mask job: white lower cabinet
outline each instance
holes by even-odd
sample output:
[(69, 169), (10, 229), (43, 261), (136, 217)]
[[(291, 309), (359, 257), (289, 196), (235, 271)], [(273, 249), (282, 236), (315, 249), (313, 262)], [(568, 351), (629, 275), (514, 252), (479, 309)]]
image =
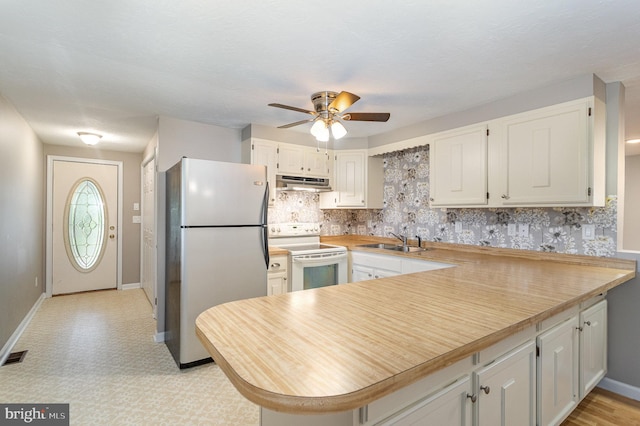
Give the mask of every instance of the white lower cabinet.
[(561, 423), (578, 404), (578, 316), (575, 315), (538, 336), (537, 340), (539, 349), (538, 366), (538, 425), (555, 425)]
[(390, 256), (358, 252), (351, 252), (351, 259), (352, 263), (351, 272), (351, 278), (350, 282), (355, 282), (387, 277), (402, 274), (402, 258), (397, 256)]
[(351, 253), (351, 277), (350, 282), (355, 282), (380, 278), (390, 277), (395, 275), (433, 270), (451, 267), (455, 265), (438, 262), (426, 261), (406, 258), (398, 256), (376, 254), (353, 251)]
[(286, 255), (279, 255), (277, 256), (272, 256), (269, 263), (269, 267), (267, 273), (267, 296), (288, 293), (287, 266), (287, 261), (288, 259)]
[(417, 402), (403, 411), (380, 423), (380, 425), (395, 425), (399, 426), (422, 425), (441, 425), (470, 426), (472, 423), (472, 417), (471, 402), (469, 397), (471, 388), (471, 381), (469, 376), (467, 375), (436, 393)]
[(578, 328), (580, 332), (580, 399), (584, 398), (597, 384), (606, 374), (607, 370), (607, 300), (601, 300), (601, 301), (586, 309), (580, 313), (580, 324)]
[(497, 359), (474, 373), (474, 389), (476, 417), (475, 425), (482, 426), (509, 425), (536, 425), (536, 346), (534, 342), (530, 341)]

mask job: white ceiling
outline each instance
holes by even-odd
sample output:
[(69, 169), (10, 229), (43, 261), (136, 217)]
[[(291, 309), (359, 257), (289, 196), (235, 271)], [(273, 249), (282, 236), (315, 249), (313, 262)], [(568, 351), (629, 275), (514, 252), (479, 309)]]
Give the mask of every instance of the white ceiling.
[[(301, 113), (268, 107), (271, 101), (311, 109), (310, 93), (323, 90), (350, 91), (362, 97), (349, 111), (392, 113), (388, 123), (347, 123), (350, 138), (381, 133), (593, 72), (606, 82), (622, 81), (627, 89), (627, 137), (640, 137), (640, 5), (637, 0), (547, 0), (524, 2), (509, 0), (416, 0), (412, 1), (364, 0), (311, 2), (294, 0), (228, 1), (181, 0), (146, 0), (72, 1), (2, 0), (0, 11), (0, 94), (12, 103), (46, 144), (80, 145), (76, 131), (95, 131), (104, 135), (102, 144), (106, 150), (141, 151), (156, 131), (157, 116), (162, 115), (238, 129), (253, 123), (273, 127), (307, 118)], [(294, 129), (307, 132), (309, 124)]]

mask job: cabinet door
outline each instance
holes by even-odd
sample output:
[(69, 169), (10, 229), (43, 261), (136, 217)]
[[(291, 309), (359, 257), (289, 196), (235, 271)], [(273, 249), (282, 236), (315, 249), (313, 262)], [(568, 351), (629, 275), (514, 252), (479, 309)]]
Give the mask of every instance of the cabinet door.
[(306, 149), (305, 156), (305, 175), (315, 177), (328, 178), (329, 176), (328, 159), (329, 157), (327, 152), (323, 149), (319, 151), (316, 148)]
[(582, 330), (580, 336), (580, 398), (585, 397), (605, 375), (607, 370), (607, 300), (602, 301), (587, 309), (580, 314), (580, 326)]
[(578, 317), (574, 316), (568, 320), (541, 334), (538, 338), (539, 355), (538, 360), (538, 421), (539, 425), (559, 424), (576, 407), (578, 400), (578, 332), (577, 327)]
[(286, 272), (281, 272), (277, 273), (267, 273), (267, 296), (287, 293), (287, 281)]
[(459, 425), (464, 426), (471, 425), (471, 404), (470, 399), (466, 397), (470, 392), (471, 385), (469, 375), (448, 386), (439, 392), (411, 406), (407, 409), (379, 424), (387, 426), (391, 425), (404, 426), (415, 425)]
[(476, 382), (474, 387), (477, 398), (476, 406), (477, 412), (477, 424), (481, 426), (508, 425), (536, 425), (535, 409), (536, 405), (536, 374), (535, 343), (532, 341), (516, 349), (476, 372)]
[(289, 174), (299, 176), (305, 171), (304, 162), (304, 147), (295, 145), (285, 144), (279, 144), (278, 163), (279, 163), (278, 174)]
[(352, 271), (351, 282), (356, 282), (373, 279), (373, 268), (357, 264), (352, 264)]
[(375, 268), (373, 272), (373, 278), (378, 279), (378, 278), (382, 278), (394, 276), (401, 274), (401, 271), (383, 269)]
[(487, 126), (483, 125), (447, 133), (440, 137), (436, 137), (430, 146), (431, 187), (430, 201), (433, 206), (449, 206), (482, 205), (487, 204)]
[(581, 101), (533, 111), (505, 120), (503, 131), (504, 144), (503, 148), (507, 153), (507, 193), (502, 195), (504, 205), (561, 204), (587, 203), (590, 199), (589, 188), (589, 130), (588, 101)]
[(256, 141), (252, 141), (251, 164), (258, 165), (265, 165), (267, 168), (267, 178), (269, 185), (269, 205), (271, 206), (275, 202), (276, 184), (277, 158), (278, 158), (277, 149), (277, 144), (271, 142), (255, 140)]
[(360, 207), (365, 206), (365, 196), (364, 192), (365, 178), (365, 164), (366, 154), (363, 152), (352, 152), (348, 153), (340, 153), (336, 154), (336, 162), (337, 190), (338, 194), (337, 201), (337, 207)]

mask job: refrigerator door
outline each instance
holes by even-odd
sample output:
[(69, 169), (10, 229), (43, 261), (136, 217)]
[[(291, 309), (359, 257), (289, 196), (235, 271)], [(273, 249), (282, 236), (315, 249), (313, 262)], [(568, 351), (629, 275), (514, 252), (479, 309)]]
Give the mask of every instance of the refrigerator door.
[(184, 364), (210, 357), (195, 334), (195, 319), (203, 311), (213, 306), (231, 301), (267, 295), (266, 272), (261, 243), (262, 227), (232, 228), (190, 228), (182, 229), (182, 282), (180, 330), (180, 363)]
[(268, 190), (265, 166), (222, 162), (184, 158), (182, 162), (183, 175), (182, 182), (182, 226), (199, 226), (256, 225), (265, 224), (266, 211), (268, 199)]

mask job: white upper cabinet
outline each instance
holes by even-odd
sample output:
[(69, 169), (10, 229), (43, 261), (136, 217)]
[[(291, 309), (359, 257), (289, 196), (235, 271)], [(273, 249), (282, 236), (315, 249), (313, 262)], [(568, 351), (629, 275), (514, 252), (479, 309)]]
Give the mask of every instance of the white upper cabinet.
[(430, 145), (430, 165), (431, 187), (430, 200), (432, 206), (450, 206), (487, 205), (487, 138), (488, 128), (486, 124), (442, 133), (435, 136)]
[(325, 178), (329, 178), (329, 153), (325, 150), (320, 150), (316, 148), (289, 144), (279, 144), (278, 161), (279, 165), (278, 170), (278, 174), (287, 175), (304, 176)]
[(305, 151), (303, 146), (292, 145), (288, 144), (279, 144), (278, 161), (279, 165), (278, 170), (278, 174), (285, 174), (298, 176), (302, 175), (305, 169), (304, 158)]
[(346, 150), (344, 151), (335, 151), (335, 180), (332, 184), (333, 191), (320, 194), (320, 209), (343, 208), (383, 208), (383, 169), (382, 158), (376, 157), (369, 157), (366, 150)]
[(590, 161), (592, 146), (590, 126), (594, 112), (588, 100), (581, 100), (532, 111), (507, 118), (500, 122), (501, 132), (501, 152), (507, 154), (503, 179), (507, 183), (499, 195), (503, 206), (542, 205), (591, 205), (594, 188), (590, 181), (593, 165)]
[(431, 205), (441, 207), (502, 207), (603, 206), (605, 201), (605, 103), (594, 96), (581, 99), (534, 110), (434, 135), (430, 138), (431, 174)]
[(276, 186), (276, 176), (278, 156), (277, 151), (278, 147), (278, 143), (271, 141), (253, 138), (243, 142), (243, 162), (256, 165), (265, 165), (267, 168), (267, 179), (269, 186), (269, 199), (268, 203), (271, 207), (275, 202)]

